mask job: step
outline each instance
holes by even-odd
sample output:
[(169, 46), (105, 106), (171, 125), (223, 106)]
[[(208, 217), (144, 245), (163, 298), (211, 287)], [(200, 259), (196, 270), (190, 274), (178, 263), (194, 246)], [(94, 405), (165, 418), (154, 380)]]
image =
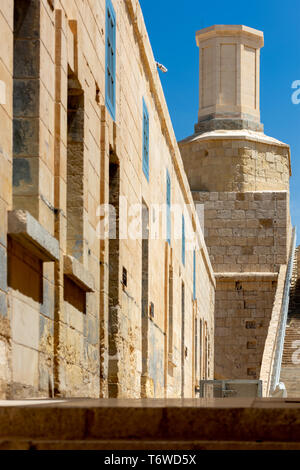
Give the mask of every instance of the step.
[(111, 399), (89, 400), (83, 399), (32, 401), (22, 402), (18, 405), (10, 401), (0, 403), (0, 449), (99, 449), (158, 449), (220, 449), (233, 447), (239, 449), (251, 447), (256, 448), (273, 448), (300, 449), (300, 399), (236, 399), (232, 398), (218, 399), (208, 399), (158, 400), (137, 400)]

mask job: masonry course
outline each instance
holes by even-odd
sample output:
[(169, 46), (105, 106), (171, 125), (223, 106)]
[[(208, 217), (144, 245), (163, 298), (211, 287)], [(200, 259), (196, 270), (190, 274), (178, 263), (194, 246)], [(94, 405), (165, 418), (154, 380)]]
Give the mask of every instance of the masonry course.
[[(200, 378), (213, 378), (214, 298), (215, 280), (166, 104), (139, 3), (135, 1), (87, 1), (84, 7), (71, 0), (14, 0), (0, 5), (0, 48), (0, 77), (6, 84), (7, 102), (0, 106), (0, 161), (1, 175), (0, 198), (0, 394), (2, 398), (70, 396), (99, 397), (193, 397)], [(119, 195), (125, 197), (129, 208), (134, 204), (145, 204), (150, 211), (152, 204), (166, 205), (166, 171), (170, 174), (171, 202), (185, 211), (186, 224), (194, 227), (196, 235), (191, 249), (186, 248), (185, 265), (182, 264), (182, 241), (175, 239), (173, 218), (169, 245), (160, 220), (160, 239), (154, 240), (149, 235), (147, 277), (142, 283), (142, 241), (128, 238), (112, 240), (99, 236), (101, 205), (113, 203), (118, 210)], [(114, 9), (116, 42), (115, 59), (115, 119), (107, 108), (106, 58), (108, 5)], [(147, 104), (149, 116), (149, 183), (143, 173), (143, 98)], [(197, 298), (193, 298), (193, 249), (197, 251), (195, 278)], [(147, 290), (148, 296), (143, 316), (142, 301)], [(116, 224), (119, 231), (122, 219), (117, 217)], [(127, 272), (127, 286), (123, 282), (123, 273)]]

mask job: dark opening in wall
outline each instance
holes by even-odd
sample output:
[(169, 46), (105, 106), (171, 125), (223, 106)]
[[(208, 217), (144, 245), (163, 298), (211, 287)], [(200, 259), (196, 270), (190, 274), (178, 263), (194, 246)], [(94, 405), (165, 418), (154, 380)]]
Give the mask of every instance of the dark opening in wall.
[(208, 379), (208, 337), (207, 322), (204, 322), (204, 379)]
[(8, 271), (7, 276), (8, 282), (8, 286), (13, 289), (41, 304), (43, 303), (43, 262), (34, 256), (15, 240), (8, 238)]
[(119, 207), (120, 185), (120, 175), (118, 163), (115, 163), (114, 155), (112, 153), (109, 168), (109, 203), (111, 207), (111, 210), (109, 218), (109, 300), (110, 306), (116, 306), (119, 301), (119, 288), (120, 280), (119, 257), (120, 246), (119, 239)]
[(81, 312), (85, 314), (86, 312), (86, 293), (77, 285), (69, 278), (66, 276), (64, 276), (64, 300), (70, 304), (75, 308)]
[(142, 261), (141, 284), (141, 298), (142, 332), (142, 367), (141, 390), (141, 396), (145, 396), (146, 392), (144, 389), (148, 374), (149, 350), (149, 314), (153, 319), (154, 315), (154, 307), (151, 309), (149, 305), (149, 211), (147, 206), (143, 201), (142, 210)]
[(119, 208), (120, 186), (120, 170), (118, 160), (112, 151), (110, 155), (109, 172), (109, 202), (110, 206), (109, 223), (108, 259), (109, 271), (109, 296), (108, 333), (109, 352), (108, 375), (108, 391), (109, 397), (114, 398), (118, 396), (118, 385), (119, 381), (118, 370), (118, 359), (115, 358), (118, 352), (119, 338), (120, 331), (118, 327), (119, 321), (119, 293), (122, 280), (121, 276), (120, 261), (119, 223)]
[(36, 218), (38, 218), (39, 190), (38, 178), (39, 156), (39, 121), (40, 89), (40, 2), (36, 0), (14, 0), (14, 44), (13, 73), (13, 205), (14, 209), (26, 209)]
[(122, 280), (123, 288), (126, 288), (127, 286), (127, 270), (124, 266), (123, 268), (122, 275)]
[(85, 118), (84, 99), (84, 93), (76, 76), (69, 69), (68, 82), (68, 129), (67, 152), (67, 253), (82, 262), (84, 243), (84, 171), (84, 122)]

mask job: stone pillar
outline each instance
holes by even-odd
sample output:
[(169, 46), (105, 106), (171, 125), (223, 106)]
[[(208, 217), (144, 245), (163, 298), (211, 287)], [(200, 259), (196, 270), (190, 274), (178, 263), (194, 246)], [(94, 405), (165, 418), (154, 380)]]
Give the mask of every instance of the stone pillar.
[(200, 71), (199, 104), (198, 122), (195, 127), (195, 132), (204, 132), (216, 129), (240, 129), (244, 128), (261, 131), (264, 127), (260, 123), (259, 100), (260, 48), (264, 45), (263, 33), (254, 29), (240, 25), (216, 25), (196, 32), (196, 39), (200, 55)]

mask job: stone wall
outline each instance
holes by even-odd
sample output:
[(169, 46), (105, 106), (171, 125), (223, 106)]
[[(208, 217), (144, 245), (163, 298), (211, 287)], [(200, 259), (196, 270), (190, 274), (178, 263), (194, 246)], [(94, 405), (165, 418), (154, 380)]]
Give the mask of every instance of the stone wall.
[(203, 134), (199, 137), (193, 136), (180, 142), (180, 147), (191, 189), (195, 191), (241, 192), (245, 191), (288, 190), (290, 171), (290, 162), (289, 147), (273, 138), (268, 137), (263, 134), (244, 130), (236, 131), (212, 131), (207, 134)]
[[(47, 396), (129, 397), (152, 396), (192, 396), (201, 374), (213, 378), (214, 295), (215, 280), (161, 86), (157, 69), (138, 1), (111, 0), (116, 14), (116, 115), (114, 121), (105, 104), (105, 52), (106, 0), (78, 2), (71, 0), (16, 0), (0, 4), (0, 79), (6, 83), (7, 103), (1, 106), (0, 157), (1, 170), (0, 203), (1, 218), (0, 229), (0, 389), (2, 397)], [(124, 223), (131, 224), (132, 206), (143, 203), (149, 208), (149, 222), (157, 220), (157, 227), (149, 233), (148, 294), (142, 330), (142, 241), (123, 234)], [(170, 246), (166, 241), (164, 217), (166, 200), (166, 170), (170, 175), (172, 205), (176, 204), (181, 217), (185, 216), (186, 226), (193, 227), (194, 236), (190, 244), (187, 239), (185, 264), (182, 263), (182, 240), (175, 235), (176, 215), (172, 216)], [(116, 204), (120, 195), (126, 200), (126, 210), (116, 219), (121, 239), (113, 240), (99, 236), (102, 204)], [(142, 170), (143, 98), (147, 104), (149, 115), (149, 183)], [(193, 253), (196, 249), (196, 299), (193, 298)], [(16, 223), (7, 227), (7, 215), (22, 224), (21, 230)], [(113, 180), (112, 167), (117, 168), (118, 180)], [(161, 215), (156, 214), (153, 204), (162, 207)], [(181, 291), (183, 283), (185, 292), (183, 310)], [(172, 352), (168, 344), (171, 334), (173, 338)], [(169, 272), (173, 272), (173, 283), (169, 282)], [(206, 352), (199, 349), (205, 342)], [(172, 328), (169, 322), (172, 309)]]
[(1, 2), (0, 7), (0, 29), (1, 33), (0, 50), (0, 80), (5, 84), (2, 86), (3, 94), (0, 106), (0, 119), (1, 123), (0, 134), (0, 172), (1, 176), (0, 187), (0, 281), (0, 398), (8, 397), (12, 375), (11, 358), (11, 334), (10, 315), (7, 296), (8, 289), (7, 282), (7, 210), (11, 209), (12, 201), (12, 134), (13, 96), (12, 92), (13, 86), (13, 38), (12, 34), (13, 26), (13, 6), (12, 2)]
[(285, 191), (208, 192), (193, 191), (195, 204), (204, 204), (204, 229), (206, 242), (217, 280), (215, 311), (215, 370), (216, 378), (256, 379), (260, 377), (264, 351), (274, 306), (278, 272), (288, 261), (291, 232), (289, 209), (289, 194)]
[(217, 281), (215, 316), (216, 337), (215, 342), (215, 370), (216, 378), (237, 379), (259, 379), (262, 360), (272, 312), (277, 282), (277, 274), (249, 274), (240, 274), (224, 275), (216, 273)]
[(278, 272), (280, 264), (287, 264), (290, 234), (289, 211), (289, 195), (286, 191), (226, 192), (205, 192), (193, 191), (193, 196), (196, 204), (204, 204), (205, 208), (204, 217), (204, 229), (207, 246), (215, 272)]

